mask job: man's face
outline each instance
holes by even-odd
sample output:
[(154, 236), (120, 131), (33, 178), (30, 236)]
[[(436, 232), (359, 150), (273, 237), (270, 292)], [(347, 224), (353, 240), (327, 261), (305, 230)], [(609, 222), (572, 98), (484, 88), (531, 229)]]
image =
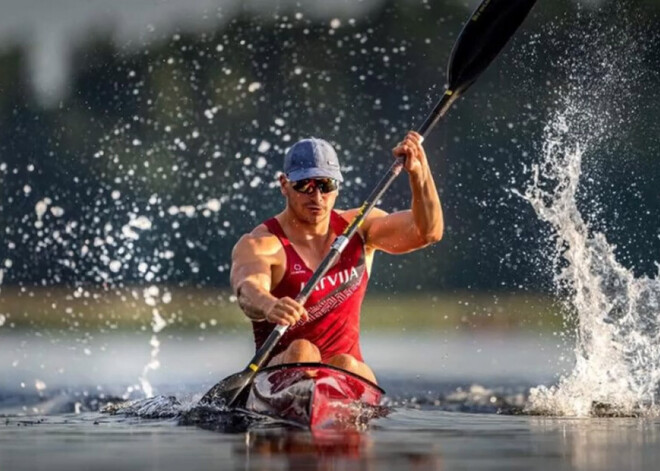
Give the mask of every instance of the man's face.
[[(326, 191), (332, 187), (324, 185), (321, 178), (320, 180), (312, 179), (304, 185), (297, 184), (288, 180), (285, 175), (280, 176), (281, 192), (286, 197), (288, 207), (298, 219), (304, 222), (312, 224), (321, 222), (329, 217), (331, 211), (334, 207), (338, 192), (337, 188), (333, 191)], [(294, 185), (298, 187), (302, 192), (295, 189)]]

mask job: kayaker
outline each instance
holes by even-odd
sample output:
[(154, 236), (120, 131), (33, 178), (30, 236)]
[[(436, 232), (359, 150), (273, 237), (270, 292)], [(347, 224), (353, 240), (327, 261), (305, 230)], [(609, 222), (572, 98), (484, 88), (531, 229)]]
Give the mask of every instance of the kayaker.
[(374, 254), (378, 249), (393, 254), (405, 253), (422, 248), (441, 239), (443, 232), (443, 216), (439, 198), (420, 135), (412, 130), (393, 150), (394, 156), (404, 156), (412, 194), (411, 209), (389, 214), (377, 207), (370, 213), (337, 262), (320, 281), (304, 307), (296, 302), (295, 298), (329, 251), (332, 243), (356, 215), (360, 208), (341, 210), (334, 208), (340, 184), (343, 180), (336, 152), (327, 141), (315, 138), (305, 139), (294, 144), (285, 155), (283, 173), (279, 177), (280, 191), (286, 202), (285, 209), (240, 238), (232, 252), (231, 284), (242, 310), (252, 320), (256, 347), (260, 347), (276, 324), (291, 325), (273, 351), (269, 365), (300, 362), (321, 362), (343, 368), (375, 382), (375, 377), (370, 367), (364, 363), (359, 344), (359, 317)]

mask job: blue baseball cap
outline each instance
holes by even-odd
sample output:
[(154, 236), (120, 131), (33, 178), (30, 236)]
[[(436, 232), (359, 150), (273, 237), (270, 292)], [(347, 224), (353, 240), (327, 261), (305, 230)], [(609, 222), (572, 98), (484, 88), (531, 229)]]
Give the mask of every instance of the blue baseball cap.
[(294, 181), (310, 178), (332, 178), (342, 183), (343, 180), (337, 155), (332, 146), (326, 140), (315, 138), (310, 138), (301, 140), (295, 143), (287, 152), (284, 159), (284, 172), (289, 180)]

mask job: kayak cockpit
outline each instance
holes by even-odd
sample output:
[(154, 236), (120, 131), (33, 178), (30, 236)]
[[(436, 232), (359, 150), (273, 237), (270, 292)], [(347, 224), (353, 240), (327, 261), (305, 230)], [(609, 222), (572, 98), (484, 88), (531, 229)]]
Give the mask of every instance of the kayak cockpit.
[(384, 391), (377, 385), (348, 371), (329, 365), (318, 363), (296, 363), (279, 365), (265, 368), (256, 374), (245, 403), (245, 409), (256, 413), (270, 416), (305, 427), (314, 428), (323, 428), (332, 426), (357, 424), (374, 416), (379, 407)]

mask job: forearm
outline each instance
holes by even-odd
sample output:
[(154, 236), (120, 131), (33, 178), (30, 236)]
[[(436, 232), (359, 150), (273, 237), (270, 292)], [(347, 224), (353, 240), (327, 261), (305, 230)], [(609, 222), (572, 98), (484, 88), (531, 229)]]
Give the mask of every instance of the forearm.
[(236, 287), (236, 294), (239, 306), (248, 318), (255, 321), (264, 321), (266, 318), (266, 314), (277, 301), (277, 298), (273, 296), (266, 290), (258, 284), (250, 280), (245, 280)]
[(411, 209), (415, 226), (420, 237), (424, 243), (432, 243), (441, 239), (444, 231), (444, 224), (441, 204), (437, 190), (429, 168), (426, 164), (419, 173), (411, 173), (409, 177), (412, 195)]

